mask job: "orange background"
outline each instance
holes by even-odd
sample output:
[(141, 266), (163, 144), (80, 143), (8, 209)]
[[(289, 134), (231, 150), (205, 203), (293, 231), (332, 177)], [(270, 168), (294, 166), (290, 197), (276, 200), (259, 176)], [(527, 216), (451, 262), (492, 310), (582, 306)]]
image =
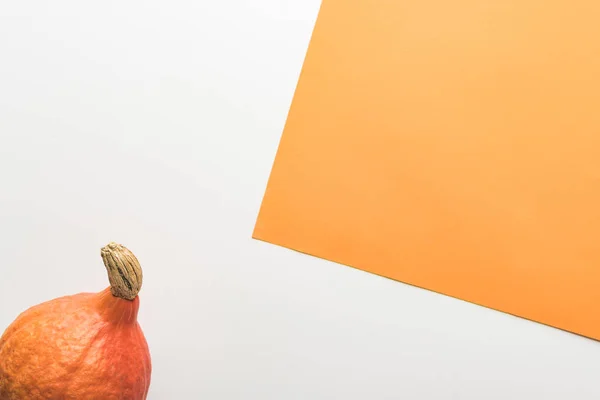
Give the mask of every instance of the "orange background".
[(253, 237), (600, 340), (600, 2), (596, 0), (545, 1), (539, 0), (457, 0), (324, 0), (299, 82)]

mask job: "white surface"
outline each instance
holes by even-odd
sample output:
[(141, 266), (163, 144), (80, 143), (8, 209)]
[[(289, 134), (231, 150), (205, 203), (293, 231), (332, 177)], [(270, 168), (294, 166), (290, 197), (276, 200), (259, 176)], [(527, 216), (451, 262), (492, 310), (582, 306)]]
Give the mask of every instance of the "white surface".
[(4, 329), (18, 313), (36, 303), (66, 294), (103, 289), (108, 284), (98, 249), (112, 239), (125, 244), (137, 254), (146, 272), (139, 318), (151, 347), (154, 368), (150, 399), (368, 400), (389, 399), (545, 399), (600, 399), (600, 343), (249, 239), (319, 7), (318, 0), (122, 1), (19, 1), (0, 1), (0, 330)]

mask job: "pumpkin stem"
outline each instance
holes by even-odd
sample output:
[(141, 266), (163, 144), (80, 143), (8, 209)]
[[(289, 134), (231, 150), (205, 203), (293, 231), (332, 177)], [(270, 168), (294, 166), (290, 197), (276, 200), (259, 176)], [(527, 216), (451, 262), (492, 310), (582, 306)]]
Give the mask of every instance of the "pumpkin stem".
[(141, 267), (135, 255), (123, 245), (112, 242), (101, 249), (101, 256), (107, 271), (110, 284), (111, 292), (113, 296), (129, 300), (135, 299), (141, 289), (143, 276)]

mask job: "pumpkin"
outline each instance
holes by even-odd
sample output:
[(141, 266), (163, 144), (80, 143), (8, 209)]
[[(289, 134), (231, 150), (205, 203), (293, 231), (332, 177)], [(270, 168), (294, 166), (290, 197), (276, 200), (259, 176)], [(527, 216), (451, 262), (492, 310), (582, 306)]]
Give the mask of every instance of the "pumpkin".
[(141, 400), (147, 398), (151, 375), (151, 358), (146, 340), (137, 320), (139, 305), (138, 293), (142, 284), (142, 270), (136, 257), (124, 246), (115, 243), (111, 243), (101, 249), (101, 254), (111, 286), (97, 293), (83, 293), (57, 298), (32, 307), (20, 314), (5, 331), (0, 339), (0, 400), (93, 400)]

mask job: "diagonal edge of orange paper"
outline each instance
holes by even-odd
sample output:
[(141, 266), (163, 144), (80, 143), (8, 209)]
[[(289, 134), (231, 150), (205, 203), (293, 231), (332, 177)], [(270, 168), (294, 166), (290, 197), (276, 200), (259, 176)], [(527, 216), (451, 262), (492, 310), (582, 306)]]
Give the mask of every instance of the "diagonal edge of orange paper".
[(591, 339), (600, 341), (600, 338), (596, 338), (592, 336), (587, 336), (577, 332), (530, 318), (484, 304), (471, 301), (439, 291), (433, 290), (424, 286), (420, 286), (399, 280), (349, 264), (345, 264), (332, 259), (315, 255), (307, 250), (302, 250), (301, 247), (297, 247), (292, 244), (287, 244), (279, 242), (276, 238), (271, 238), (262, 235), (262, 232), (253, 231), (252, 238), (260, 242), (281, 247), (282, 248), (296, 252), (304, 256), (316, 258), (331, 263), (355, 270), (362, 273), (380, 278), (386, 279), (421, 290), (446, 297), (466, 304), (484, 308), (491, 311), (496, 312), (537, 324), (558, 330), (566, 333), (575, 335), (587, 339)]

